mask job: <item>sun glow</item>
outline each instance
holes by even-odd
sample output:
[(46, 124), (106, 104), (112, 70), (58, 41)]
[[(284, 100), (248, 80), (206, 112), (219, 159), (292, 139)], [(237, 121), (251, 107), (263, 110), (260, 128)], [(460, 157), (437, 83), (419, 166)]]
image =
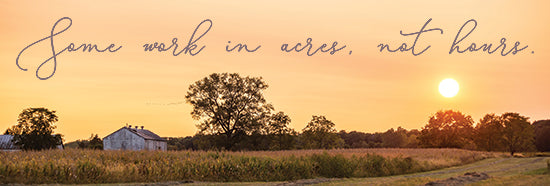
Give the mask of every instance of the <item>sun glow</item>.
[(449, 98), (456, 96), (459, 90), (459, 86), (458, 82), (453, 79), (449, 78), (442, 80), (439, 85), (439, 91), (442, 96)]

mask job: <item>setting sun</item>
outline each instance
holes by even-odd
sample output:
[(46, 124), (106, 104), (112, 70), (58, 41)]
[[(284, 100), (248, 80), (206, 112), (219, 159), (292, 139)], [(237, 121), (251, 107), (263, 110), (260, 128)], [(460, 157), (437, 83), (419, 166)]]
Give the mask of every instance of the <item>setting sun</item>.
[(459, 90), (459, 84), (453, 79), (449, 78), (441, 81), (439, 85), (439, 91), (441, 95), (448, 98), (456, 96)]

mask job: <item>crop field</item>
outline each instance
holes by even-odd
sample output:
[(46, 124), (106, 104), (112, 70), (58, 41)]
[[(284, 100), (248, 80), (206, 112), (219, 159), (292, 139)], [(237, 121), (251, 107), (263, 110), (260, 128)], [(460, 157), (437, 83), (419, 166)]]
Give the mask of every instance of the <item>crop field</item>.
[(121, 183), (181, 181), (238, 182), (261, 181), (283, 181), (316, 178), (358, 178), (396, 175), (427, 171), (437, 169), (470, 163), (489, 158), (504, 156), (504, 154), (453, 149), (346, 149), (324, 150), (262, 151), (233, 152), (193, 151), (111, 151), (69, 149), (65, 150), (0, 152), (0, 183)]

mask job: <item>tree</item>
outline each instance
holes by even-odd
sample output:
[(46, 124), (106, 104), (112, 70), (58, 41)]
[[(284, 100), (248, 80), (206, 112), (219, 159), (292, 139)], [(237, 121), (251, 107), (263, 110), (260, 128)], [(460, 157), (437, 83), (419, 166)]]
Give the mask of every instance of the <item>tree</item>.
[(405, 147), (405, 146), (407, 142), (407, 130), (401, 127), (398, 127), (396, 131), (392, 128), (381, 134), (383, 146), (387, 148), (394, 148)]
[(534, 149), (534, 130), (529, 121), (527, 120), (530, 118), (521, 115), (517, 113), (504, 113), (501, 117), (504, 127), (503, 133), (504, 139), (503, 137), (504, 144), (512, 156), (516, 152), (525, 151), (529, 151)]
[(294, 135), (296, 132), (288, 126), (291, 121), (290, 117), (283, 112), (279, 112), (272, 115), (269, 119), (268, 123), (266, 127), (267, 134), (273, 137), (271, 145), (271, 149), (273, 150), (292, 149), (294, 145)]
[(494, 114), (487, 114), (482, 118), (476, 126), (474, 133), (474, 141), (478, 149), (482, 150), (491, 151), (499, 151), (504, 150), (504, 140), (503, 136), (504, 128), (503, 122), (501, 117)]
[(167, 149), (170, 150), (178, 150), (176, 151), (183, 150), (190, 150), (188, 149), (194, 150), (198, 150), (196, 145), (194, 144), (196, 143), (199, 136), (197, 134), (196, 136), (178, 137), (171, 137), (167, 139)]
[(78, 148), (85, 149), (96, 149), (103, 150), (103, 142), (101, 138), (99, 138), (97, 134), (91, 134), (90, 138), (87, 140), (77, 140)]
[(338, 134), (344, 141), (344, 148), (367, 148), (369, 147), (368, 140), (369, 134), (363, 132), (353, 131), (349, 132), (349, 133), (344, 130), (341, 130)]
[(336, 129), (334, 128), (335, 124), (324, 116), (312, 116), (312, 119), (302, 131), (302, 136), (304, 140), (304, 148), (320, 148), (329, 149), (334, 148), (343, 147), (344, 142), (336, 132)]
[(420, 131), (417, 129), (413, 129), (407, 132), (407, 141), (405, 145), (406, 148), (418, 148), (418, 136), (420, 135)]
[(261, 77), (242, 77), (236, 73), (214, 73), (189, 86), (189, 89), (186, 96), (186, 101), (192, 105), (193, 109), (191, 113), (192, 117), (201, 123), (197, 126), (202, 134), (215, 134), (224, 135), (226, 139), (225, 144), (226, 149), (231, 149), (237, 141), (236, 135), (250, 134), (262, 128), (263, 123), (273, 109), (271, 105), (267, 103), (261, 91), (268, 88), (268, 85), (263, 81)]
[(467, 146), (471, 141), (471, 134), (473, 130), (473, 121), (471, 116), (467, 116), (458, 111), (448, 110), (444, 111), (439, 111), (432, 116), (430, 118), (427, 125), (421, 129), (421, 133), (418, 138), (421, 146), (426, 147), (449, 148), (463, 148)]
[(535, 145), (538, 151), (545, 152), (546, 152), (550, 151), (550, 120), (541, 120), (534, 122), (533, 125), (535, 132)]
[(56, 148), (57, 145), (61, 145), (63, 141), (62, 136), (58, 134), (53, 135), (53, 130), (57, 127), (53, 124), (58, 121), (58, 118), (54, 111), (51, 111), (45, 108), (27, 108), (22, 111), (19, 115), (18, 120), (18, 124), (13, 126), (6, 130), (5, 134), (14, 135), (13, 142), (20, 147), (25, 150), (39, 150)]

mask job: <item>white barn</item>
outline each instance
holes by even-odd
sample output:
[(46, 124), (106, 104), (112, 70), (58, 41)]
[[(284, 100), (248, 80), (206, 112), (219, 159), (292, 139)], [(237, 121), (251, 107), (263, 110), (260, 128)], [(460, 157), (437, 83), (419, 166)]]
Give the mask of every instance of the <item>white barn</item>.
[[(15, 145), (13, 141), (12, 141), (14, 137), (13, 135), (0, 135), (0, 151), (20, 151), (21, 149), (21, 147), (17, 145)], [(62, 144), (56, 146), (57, 149), (64, 149), (64, 145)]]
[(103, 138), (103, 149), (106, 150), (156, 150), (167, 151), (167, 141), (156, 134), (150, 131), (145, 129), (144, 130), (142, 125), (140, 130), (136, 125), (134, 129), (130, 126), (128, 127), (124, 127), (114, 132)]
[(12, 135), (0, 135), (0, 151), (19, 151), (20, 149), (19, 147), (15, 145), (12, 141), (14, 136)]

